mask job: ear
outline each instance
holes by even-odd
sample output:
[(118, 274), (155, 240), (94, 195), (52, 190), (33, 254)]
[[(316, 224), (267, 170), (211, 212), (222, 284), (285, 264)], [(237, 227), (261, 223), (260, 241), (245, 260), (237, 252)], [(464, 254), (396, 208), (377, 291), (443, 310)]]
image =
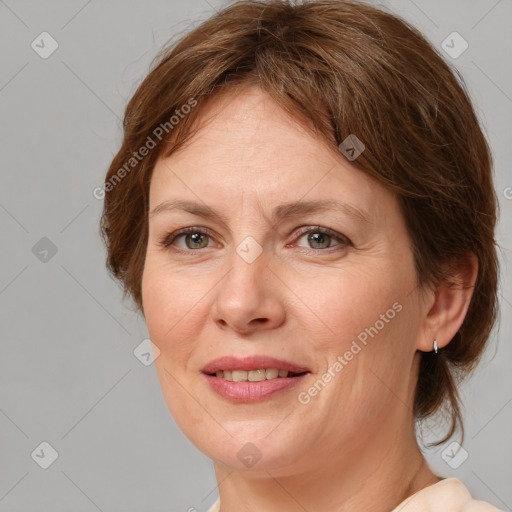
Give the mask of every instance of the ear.
[(439, 348), (445, 347), (453, 338), (461, 326), (468, 310), (472, 296), (478, 273), (478, 258), (472, 253), (468, 253), (445, 267), (445, 271), (450, 277), (450, 281), (444, 280), (438, 286), (427, 293), (428, 299), (425, 303), (427, 311), (423, 321), (423, 334), (418, 341), (417, 350), (428, 352), (433, 350), (433, 343), (435, 339)]

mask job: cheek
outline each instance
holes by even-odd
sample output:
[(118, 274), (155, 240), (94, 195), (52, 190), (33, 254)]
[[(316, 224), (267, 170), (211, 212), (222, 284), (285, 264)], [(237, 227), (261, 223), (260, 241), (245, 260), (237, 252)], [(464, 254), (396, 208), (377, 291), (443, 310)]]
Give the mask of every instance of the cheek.
[[(414, 341), (415, 331), (418, 327), (418, 315), (410, 294), (414, 281), (414, 273), (404, 269), (400, 272), (392, 265), (375, 266), (373, 270), (354, 268), (331, 275), (320, 290), (314, 278), (302, 281), (300, 297), (312, 297), (303, 307), (308, 316), (303, 325), (315, 342), (315, 349), (321, 360), (321, 373), (330, 369), (336, 376), (333, 380), (334, 384), (324, 396), (326, 402), (349, 404), (355, 415), (367, 416), (381, 409), (382, 403), (392, 398), (395, 392), (401, 396), (408, 383), (412, 358), (414, 354)], [(335, 370), (331, 367), (337, 360), (343, 368)], [(314, 318), (308, 311), (315, 311)], [(331, 392), (335, 395), (328, 397)]]
[(296, 283), (297, 294), (303, 302), (302, 308), (308, 321), (308, 329), (310, 333), (313, 325), (318, 325), (318, 332), (312, 337), (322, 341), (324, 351), (342, 353), (347, 349), (351, 341), (359, 338), (364, 341), (366, 330), (377, 324), (377, 330), (383, 332), (389, 329), (389, 325), (394, 322), (399, 314), (393, 304), (401, 301), (404, 294), (405, 283), (387, 269), (376, 266), (372, 268), (354, 268), (338, 269), (325, 275), (311, 276)]
[(142, 291), (145, 319), (150, 338), (160, 350), (160, 356), (155, 360), (154, 364), (163, 394), (169, 410), (184, 433), (194, 430), (190, 425), (201, 424), (201, 408), (195, 408), (186, 390), (187, 366), (195, 346), (194, 341), (198, 339), (198, 321), (197, 314), (201, 312), (201, 305), (198, 301), (202, 294), (192, 288), (189, 279), (185, 279), (174, 269), (170, 269), (151, 258), (147, 258), (142, 280)]
[(199, 300), (202, 295), (199, 290), (195, 290), (190, 280), (183, 277), (174, 269), (169, 269), (157, 262), (153, 262), (150, 257), (146, 263), (144, 270), (142, 282), (142, 297), (146, 324), (152, 341), (159, 347), (163, 356), (167, 355), (170, 350), (173, 354), (173, 361), (178, 360), (185, 349), (191, 350), (190, 340), (194, 337), (195, 329), (198, 328), (197, 315), (201, 308), (201, 304)]

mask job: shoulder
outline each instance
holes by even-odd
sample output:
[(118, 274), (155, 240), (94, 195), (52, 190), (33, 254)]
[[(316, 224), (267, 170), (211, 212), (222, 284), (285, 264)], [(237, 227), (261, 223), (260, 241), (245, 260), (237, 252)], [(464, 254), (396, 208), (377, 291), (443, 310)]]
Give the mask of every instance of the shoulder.
[(473, 499), (469, 491), (463, 483), (458, 478), (448, 478), (440, 481), (417, 492), (405, 500), (392, 511), (395, 512), (435, 512), (500, 512), (498, 509), (486, 502)]
[[(220, 512), (220, 501), (218, 498), (217, 500), (208, 510), (208, 512)], [(473, 511), (468, 511), (471, 512)]]
[[(474, 500), (466, 487), (459, 479), (453, 478), (447, 478), (433, 485), (427, 487), (419, 491), (408, 498), (398, 505), (392, 512), (500, 512), (500, 510), (486, 502), (478, 500)], [(220, 512), (220, 500), (218, 499), (207, 512)]]

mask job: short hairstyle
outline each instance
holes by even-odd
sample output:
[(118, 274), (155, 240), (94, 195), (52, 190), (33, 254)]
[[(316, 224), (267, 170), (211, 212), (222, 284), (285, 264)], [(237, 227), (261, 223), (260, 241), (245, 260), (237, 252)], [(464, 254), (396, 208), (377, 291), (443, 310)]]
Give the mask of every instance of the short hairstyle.
[(473, 370), (482, 354), (497, 317), (498, 260), (494, 235), (498, 206), (492, 180), (492, 158), (461, 75), (444, 61), (437, 50), (410, 24), (396, 16), (363, 3), (344, 0), (313, 0), (307, 3), (290, 0), (251, 0), (234, 2), (161, 51), (125, 109), (123, 141), (107, 172), (101, 230), (107, 249), (107, 267), (143, 314), (141, 286), (148, 235), (149, 184), (157, 158), (169, 155), (190, 139), (203, 102), (222, 88), (258, 84), (286, 111), (335, 148), (353, 133), (364, 143), (366, 150), (352, 163), (396, 194), (410, 235), (419, 286), (430, 286), (452, 281), (447, 265), (471, 251), (479, 260), (478, 274), (467, 314), (455, 337), (437, 354), (422, 352), (414, 405), (415, 419), (424, 419), (441, 411), (450, 421), (449, 432), (435, 446), (449, 439), (458, 427), (465, 436), (457, 384)]

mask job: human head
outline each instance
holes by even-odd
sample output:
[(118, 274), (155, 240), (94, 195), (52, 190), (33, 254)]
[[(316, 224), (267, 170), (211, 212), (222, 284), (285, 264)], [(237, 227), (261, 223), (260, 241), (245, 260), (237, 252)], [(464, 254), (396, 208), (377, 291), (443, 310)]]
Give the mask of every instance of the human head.
[[(232, 4), (160, 54), (155, 65), (128, 104), (124, 122), (124, 140), (107, 173), (106, 183), (114, 183), (106, 192), (102, 227), (108, 250), (108, 265), (143, 313), (142, 282), (148, 239), (149, 190), (156, 162), (173, 154), (191, 140), (201, 117), (202, 105), (225, 88), (256, 84), (293, 117), (335, 148), (353, 133), (365, 144), (365, 151), (350, 163), (395, 194), (409, 234), (419, 288), (427, 290), (453, 280), (449, 269), (470, 252), (478, 259), (478, 274), (465, 320), (450, 340), (445, 340), (440, 355), (422, 352), (413, 410), (417, 418), (425, 418), (439, 411), (446, 399), (453, 418), (446, 438), (462, 423), (456, 383), (473, 368), (483, 351), (496, 317), (497, 260), (494, 239), (497, 206), (492, 183), (490, 153), (462, 80), (416, 30), (400, 19), (367, 5), (345, 1), (321, 0), (307, 3), (249, 1)], [(152, 146), (147, 153), (120, 177), (119, 171), (140, 148)]]

